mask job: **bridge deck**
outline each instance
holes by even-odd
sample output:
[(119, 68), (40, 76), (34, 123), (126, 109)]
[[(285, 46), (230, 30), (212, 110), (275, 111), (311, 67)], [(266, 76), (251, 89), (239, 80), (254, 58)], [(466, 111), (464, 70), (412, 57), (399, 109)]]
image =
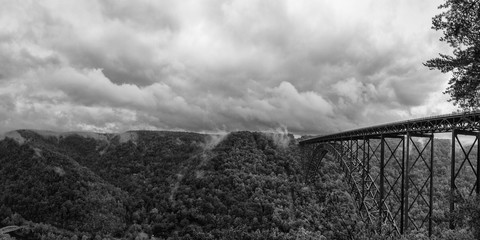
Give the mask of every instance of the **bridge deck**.
[(316, 137), (300, 141), (301, 145), (325, 142), (336, 140), (359, 139), (366, 137), (372, 137), (384, 135), (402, 135), (408, 132), (415, 134), (450, 132), (455, 129), (458, 130), (462, 130), (471, 131), (480, 130), (480, 111), (476, 111), (474, 112), (470, 112), (450, 114), (408, 120), (390, 123), (352, 130)]

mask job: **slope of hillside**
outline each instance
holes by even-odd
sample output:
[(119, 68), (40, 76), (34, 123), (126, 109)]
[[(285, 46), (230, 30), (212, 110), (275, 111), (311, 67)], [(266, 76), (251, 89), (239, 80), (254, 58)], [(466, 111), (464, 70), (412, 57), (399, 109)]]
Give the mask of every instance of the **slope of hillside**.
[(130, 132), (121, 134), (62, 133), (21, 130), (12, 133), (0, 142), (0, 191), (4, 193), (0, 198), (0, 227), (8, 225), (24, 225), (29, 226), (13, 236), (40, 239), (45, 236), (49, 239), (68, 239), (82, 236), (86, 238), (167, 239), (319, 239), (323, 238), (348, 239), (359, 234), (361, 223), (355, 213), (353, 203), (342, 182), (341, 174), (334, 164), (326, 162), (321, 171), (319, 180), (312, 184), (304, 183), (299, 148), (293, 143), (287, 144), (292, 138), (288, 136), (246, 132), (231, 133), (220, 141), (221, 137), (194, 133), (143, 131)]
[(31, 221), (47, 223), (67, 230), (83, 232), (94, 232), (102, 234), (120, 235), (125, 226), (125, 209), (124, 205), (128, 195), (102, 179), (87, 168), (81, 166), (74, 160), (67, 156), (49, 149), (35, 147), (27, 144), (21, 145), (9, 138), (0, 142), (0, 193), (0, 218), (6, 222), (16, 213)]
[[(285, 148), (275, 145), (270, 137), (260, 133), (238, 132), (231, 134), (215, 148), (211, 155), (202, 155), (192, 159), (190, 170), (185, 172), (173, 198), (158, 207), (159, 212), (153, 221), (153, 234), (163, 237), (176, 236), (198, 239), (296, 239), (300, 236), (315, 239), (325, 236), (338, 239), (348, 239), (358, 231), (357, 218), (350, 198), (342, 188), (343, 184), (338, 180), (330, 183), (320, 182), (316, 185), (306, 185), (303, 181), (298, 150), (295, 145)], [(337, 178), (338, 171), (330, 166), (325, 169), (325, 177)], [(334, 215), (336, 220), (331, 222)]]

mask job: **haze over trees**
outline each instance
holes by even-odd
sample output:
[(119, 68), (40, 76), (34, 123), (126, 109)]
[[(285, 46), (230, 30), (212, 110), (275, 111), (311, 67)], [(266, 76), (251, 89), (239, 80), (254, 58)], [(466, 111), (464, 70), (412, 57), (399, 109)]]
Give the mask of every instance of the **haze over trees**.
[(477, 109), (480, 107), (480, 0), (465, 0), (461, 1), (455, 0), (446, 0), (445, 4), (440, 5), (439, 9), (445, 9), (445, 11), (433, 17), (432, 28), (438, 31), (443, 31), (443, 36), (439, 40), (449, 44), (453, 49), (452, 55), (440, 53), (440, 57), (426, 61), (425, 65), (431, 69), (436, 69), (440, 70), (444, 73), (450, 72), (452, 76), (449, 82), (449, 86), (444, 93), (449, 94), (454, 105), (459, 106), (462, 110)]

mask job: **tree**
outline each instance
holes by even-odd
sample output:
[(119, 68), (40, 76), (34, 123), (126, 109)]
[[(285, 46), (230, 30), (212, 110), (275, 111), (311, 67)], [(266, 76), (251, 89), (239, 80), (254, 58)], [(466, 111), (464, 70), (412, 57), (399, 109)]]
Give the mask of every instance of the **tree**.
[(480, 107), (480, 0), (448, 0), (443, 4), (438, 8), (447, 10), (433, 17), (432, 22), (432, 28), (438, 31), (442, 29), (444, 36), (439, 40), (449, 44), (453, 49), (453, 55), (440, 54), (440, 57), (428, 60), (424, 65), (432, 69), (438, 69), (444, 73), (451, 72), (452, 76), (449, 82), (449, 86), (444, 93), (449, 94), (454, 105), (459, 106), (462, 110), (476, 109)]

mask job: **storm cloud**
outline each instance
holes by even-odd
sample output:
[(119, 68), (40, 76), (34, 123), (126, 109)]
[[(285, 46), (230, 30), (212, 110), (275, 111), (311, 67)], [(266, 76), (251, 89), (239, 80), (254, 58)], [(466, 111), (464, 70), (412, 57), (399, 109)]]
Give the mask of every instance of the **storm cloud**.
[(267, 130), (281, 127), (298, 134), (320, 134), (415, 117), (452, 112), (453, 108), (442, 93), (449, 77), (421, 66), (425, 61), (449, 49), (438, 41), (440, 34), (430, 29), (431, 21), (442, 1), (385, 1), (375, 0), (347, 1), (242, 0), (130, 1), (88, 0), (82, 1), (24, 1), (0, 0), (0, 132), (23, 128), (55, 130), (117, 132), (133, 129), (154, 129), (217, 132), (240, 130)]

